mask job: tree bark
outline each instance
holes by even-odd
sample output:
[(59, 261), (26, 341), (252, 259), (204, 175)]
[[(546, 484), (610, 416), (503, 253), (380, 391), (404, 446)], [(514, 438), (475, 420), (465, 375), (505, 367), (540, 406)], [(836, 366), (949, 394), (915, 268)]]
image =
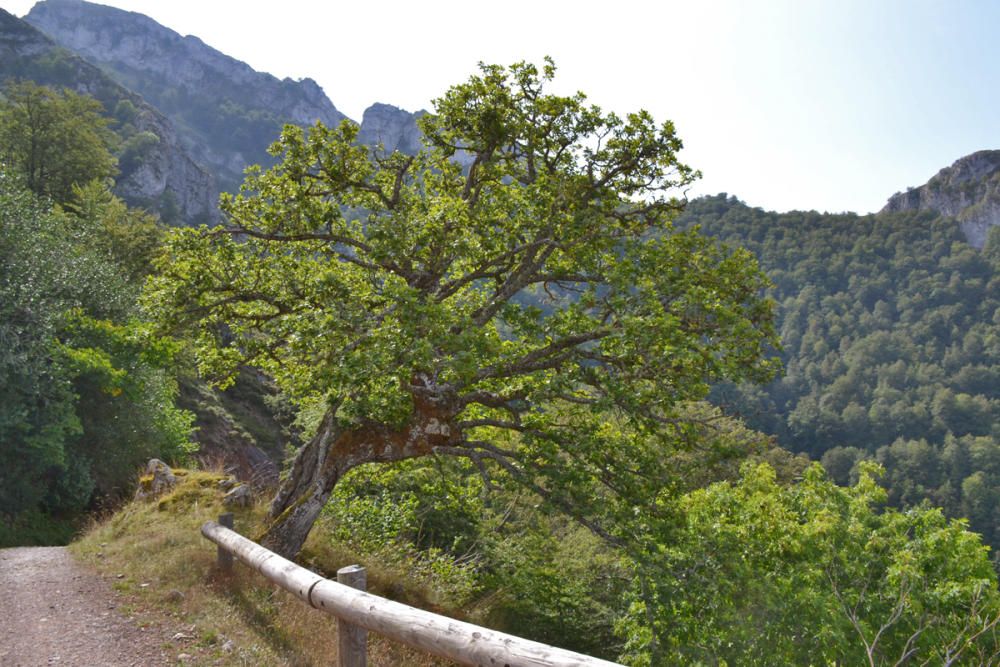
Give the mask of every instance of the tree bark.
[(433, 454), (436, 447), (457, 445), (461, 439), (460, 429), (454, 424), (455, 406), (453, 401), (433, 400), (415, 400), (415, 407), (410, 421), (400, 428), (373, 422), (345, 428), (336, 419), (337, 406), (331, 406), (325, 414), (316, 434), (297, 454), (290, 473), (279, 489), (269, 508), (270, 525), (260, 541), (262, 545), (288, 559), (293, 559), (298, 554), (338, 481), (350, 470), (365, 463), (396, 461)]

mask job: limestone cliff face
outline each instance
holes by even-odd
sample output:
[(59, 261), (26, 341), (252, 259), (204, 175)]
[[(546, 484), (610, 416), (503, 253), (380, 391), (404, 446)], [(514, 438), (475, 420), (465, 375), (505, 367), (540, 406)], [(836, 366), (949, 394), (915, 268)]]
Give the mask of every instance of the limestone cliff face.
[[(387, 153), (397, 150), (407, 154), (414, 154), (419, 151), (423, 144), (423, 136), (416, 121), (428, 112), (423, 110), (412, 113), (387, 104), (376, 103), (364, 111), (357, 142), (371, 146), (381, 145)], [(464, 151), (458, 151), (452, 159), (464, 167), (469, 167), (474, 159)]]
[(116, 189), (125, 200), (160, 211), (166, 222), (192, 225), (216, 223), (219, 219), (218, 202), (219, 189), (213, 176), (194, 161), (182, 146), (171, 123), (155, 110), (148, 118), (139, 120), (136, 127), (141, 131), (152, 131), (159, 139), (159, 150), (153, 149), (127, 177), (116, 185)]
[(978, 248), (983, 247), (991, 226), (1000, 225), (1000, 150), (983, 150), (964, 157), (940, 171), (924, 185), (892, 196), (882, 211), (889, 212), (919, 210), (930, 210), (958, 219), (962, 230), (971, 245)]
[(381, 144), (388, 153), (397, 150), (409, 154), (415, 154), (421, 147), (422, 135), (415, 121), (425, 112), (411, 113), (387, 104), (377, 103), (365, 110), (358, 137), (359, 143), (374, 146)]
[(52, 37), (56, 41), (113, 74), (119, 82), (141, 94), (183, 130), (178, 138), (194, 157), (217, 175), (221, 188), (234, 191), (242, 180), (243, 169), (250, 164), (272, 165), (273, 159), (266, 152), (266, 147), (276, 139), (284, 123), (311, 125), (318, 120), (333, 126), (344, 118), (313, 80), (292, 81), (256, 71), (244, 63), (213, 49), (194, 36), (182, 36), (143, 15), (78, 0), (45, 0), (36, 4), (24, 19)]
[[(79, 93), (88, 94), (101, 102), (110, 117), (127, 102), (131, 111), (128, 121), (132, 133), (150, 133), (156, 137), (142, 152), (124, 165), (116, 183), (116, 192), (131, 203), (162, 211), (169, 209), (175, 222), (189, 224), (217, 219), (217, 188), (212, 177), (189, 156), (178, 141), (176, 133), (170, 121), (138, 95), (115, 82), (96, 67), (58, 45), (51, 39), (27, 23), (0, 9), (0, 80), (25, 79), (44, 85), (69, 88)], [(123, 123), (118, 122), (114, 128), (121, 134)]]
[[(318, 120), (331, 127), (345, 119), (313, 79), (281, 80), (215, 50), (193, 36), (183, 36), (140, 14), (78, 0), (42, 0), (34, 6), (24, 20), (51, 37), (55, 42), (110, 75), (118, 85), (140, 94), (155, 110), (160, 127), (155, 130), (165, 146), (180, 147), (214, 176), (219, 190), (237, 191), (245, 168), (252, 164), (271, 166), (276, 160), (265, 152), (287, 122), (309, 127)], [(412, 113), (381, 102), (366, 109), (360, 127), (358, 142), (413, 154), (421, 148), (422, 138), (416, 121), (425, 111)], [(166, 187), (167, 181), (184, 201), (194, 197), (195, 163), (180, 165), (156, 155), (121, 186), (124, 193), (143, 193)], [(461, 153), (454, 159), (465, 165), (469, 157)], [(210, 209), (215, 211), (215, 192)]]

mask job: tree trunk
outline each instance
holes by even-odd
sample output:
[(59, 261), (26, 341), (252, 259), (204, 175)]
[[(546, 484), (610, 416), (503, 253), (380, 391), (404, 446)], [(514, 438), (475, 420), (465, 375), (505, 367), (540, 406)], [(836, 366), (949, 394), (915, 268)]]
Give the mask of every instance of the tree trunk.
[(338, 425), (335, 405), (328, 409), (315, 436), (298, 452), (289, 475), (279, 489), (269, 508), (270, 525), (261, 540), (262, 545), (288, 559), (295, 559), (338, 481), (350, 470), (365, 463), (395, 461), (429, 455), (439, 446), (452, 446), (461, 440), (460, 430), (452, 423), (455, 413), (453, 406), (440, 401), (416, 401), (412, 419), (402, 427), (393, 427), (377, 423), (368, 423), (349, 428)]
[[(318, 480), (311, 490), (298, 499), (294, 505), (280, 514), (270, 526), (261, 541), (263, 546), (288, 559), (294, 559), (301, 549), (313, 525), (319, 516), (329, 497), (330, 491), (323, 492), (324, 480)], [(328, 485), (331, 491), (337, 480), (335, 477)]]

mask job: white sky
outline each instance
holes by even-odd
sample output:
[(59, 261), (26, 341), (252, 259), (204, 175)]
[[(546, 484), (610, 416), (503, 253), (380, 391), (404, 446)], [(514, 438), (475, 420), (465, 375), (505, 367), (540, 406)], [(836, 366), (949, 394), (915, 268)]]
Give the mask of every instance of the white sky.
[[(358, 121), (369, 104), (383, 101), (412, 111), (430, 107), (433, 98), (474, 71), (477, 61), (504, 63), (553, 56), (558, 67), (557, 92), (585, 91), (592, 102), (619, 113), (646, 107), (658, 120), (673, 119), (686, 147), (682, 158), (705, 174), (695, 193), (731, 192), (751, 205), (776, 210), (877, 211), (892, 193), (924, 182), (938, 170), (967, 153), (1000, 145), (1000, 3), (987, 0), (704, 0), (618, 1), (511, 0), (488, 2), (440, 0), (355, 2), (294, 0), (103, 0), (107, 4), (142, 13), (183, 34), (192, 34), (227, 54), (280, 77), (315, 78), (338, 109)], [(0, 0), (1, 7), (21, 17), (30, 9), (33, 0)]]

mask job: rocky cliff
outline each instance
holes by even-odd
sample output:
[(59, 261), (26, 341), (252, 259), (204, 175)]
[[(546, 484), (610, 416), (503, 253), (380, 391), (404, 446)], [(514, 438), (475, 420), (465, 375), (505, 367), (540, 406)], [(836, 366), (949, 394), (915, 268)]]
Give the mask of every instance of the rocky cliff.
[(110, 72), (120, 83), (141, 94), (181, 128), (180, 140), (195, 158), (215, 173), (222, 189), (235, 190), (242, 181), (244, 168), (250, 164), (272, 165), (273, 159), (265, 152), (268, 145), (276, 139), (284, 123), (310, 125), (318, 120), (333, 126), (344, 118), (313, 80), (282, 80), (257, 70), (210, 47), (194, 36), (182, 36), (143, 15), (78, 0), (45, 0), (36, 4), (24, 19), (71, 50)]
[(415, 121), (425, 112), (411, 113), (387, 104), (377, 103), (365, 110), (358, 137), (360, 143), (372, 146), (381, 145), (388, 153), (397, 150), (409, 154), (415, 154), (421, 147), (422, 135)]
[(62, 47), (27, 23), (0, 9), (0, 80), (25, 79), (44, 85), (64, 87), (89, 95), (101, 102), (108, 116), (115, 118), (114, 128), (125, 141), (130, 137), (142, 137), (141, 148), (120, 163), (121, 172), (116, 183), (116, 191), (129, 202), (159, 211), (179, 224), (215, 220), (218, 190), (211, 176), (194, 162), (181, 146), (171, 122), (138, 95), (117, 83), (94, 66)]
[(990, 227), (1000, 225), (1000, 150), (983, 150), (961, 158), (949, 167), (942, 169), (924, 185), (892, 196), (882, 211), (887, 212), (921, 210), (930, 210), (958, 219), (962, 230), (971, 245), (980, 249), (985, 244)]

